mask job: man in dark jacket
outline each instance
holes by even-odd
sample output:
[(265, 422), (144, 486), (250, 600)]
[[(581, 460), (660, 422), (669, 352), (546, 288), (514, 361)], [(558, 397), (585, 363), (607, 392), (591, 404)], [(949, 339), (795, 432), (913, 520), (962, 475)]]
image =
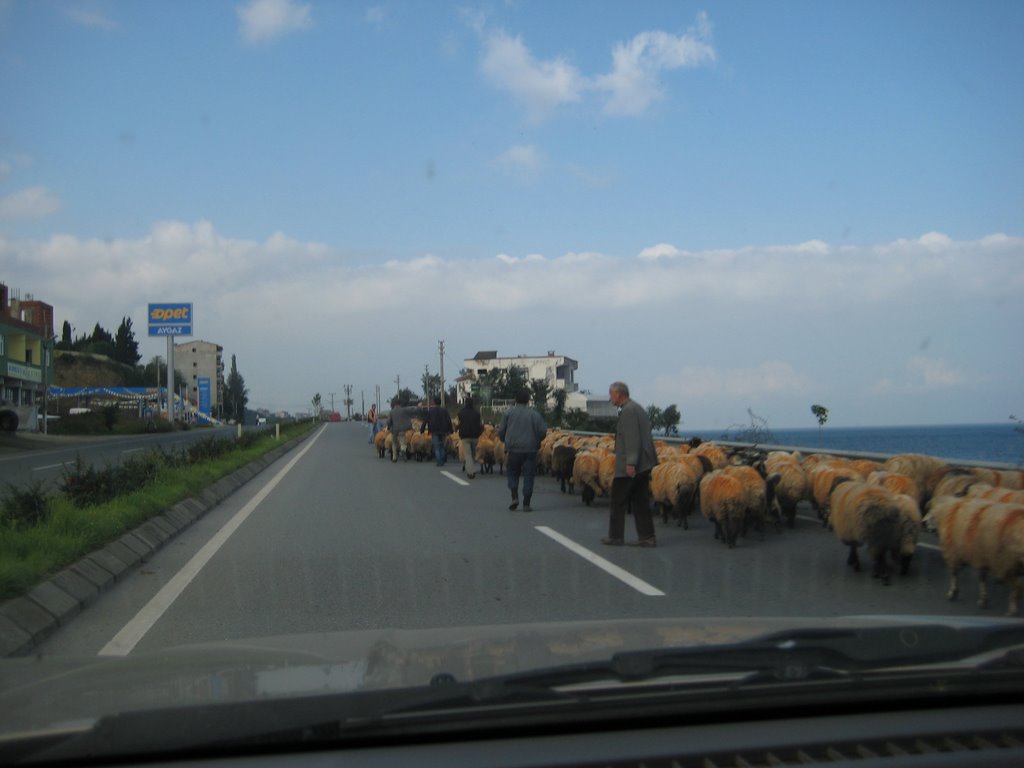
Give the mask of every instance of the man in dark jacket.
[(610, 498), (609, 536), (601, 540), (603, 544), (615, 546), (624, 544), (625, 513), (632, 511), (640, 547), (655, 547), (656, 543), (653, 519), (649, 503), (649, 488), (651, 471), (658, 462), (647, 412), (641, 405), (630, 399), (628, 386), (622, 382), (614, 382), (609, 388), (609, 400), (620, 409), (616, 431), (615, 450), (616, 463)]
[(478, 439), (483, 431), (480, 413), (475, 410), (472, 397), (467, 397), (464, 402), (464, 408), (458, 412), (458, 429), (464, 461), (464, 470), (469, 478), (473, 479), (476, 473), (475, 466), (475, 455)]
[(531, 501), (538, 448), (547, 431), (546, 423), (538, 411), (528, 406), (530, 396), (528, 391), (523, 390), (516, 395), (516, 404), (504, 414), (498, 433), (500, 439), (505, 443), (507, 455), (507, 477), (512, 500), (509, 509), (514, 511), (518, 508), (519, 502), (518, 488), (520, 475), (523, 479), (524, 511), (531, 512)]
[(427, 412), (423, 427), (421, 429), (421, 433), (427, 428), (430, 432), (434, 455), (437, 467), (444, 466), (447, 458), (445, 443), (447, 436), (453, 432), (452, 420), (446, 408), (442, 407), (438, 398), (433, 398)]

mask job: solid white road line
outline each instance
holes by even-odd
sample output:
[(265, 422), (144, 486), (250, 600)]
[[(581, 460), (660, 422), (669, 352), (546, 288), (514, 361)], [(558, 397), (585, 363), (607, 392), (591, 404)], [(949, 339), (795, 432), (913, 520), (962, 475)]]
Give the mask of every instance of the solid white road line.
[(465, 486), (471, 485), (467, 480), (462, 479), (448, 471), (441, 471), (440, 474), (455, 482), (460, 485)]
[(665, 593), (584, 547), (547, 526), (535, 526), (535, 529), (544, 534), (576, 554), (582, 557), (614, 577), (647, 596), (665, 596)]
[[(918, 542), (917, 547), (941, 552), (941, 547), (939, 546), (926, 543)], [(821, 523), (819, 519), (801, 515), (796, 515), (797, 518), (808, 522)]]
[(192, 558), (136, 615), (131, 621), (122, 628), (112, 640), (101, 649), (98, 656), (124, 656), (131, 652), (141, 639), (155, 624), (222, 546), (314, 444), (326, 427), (321, 427), (320, 431), (241, 509), (195, 554)]

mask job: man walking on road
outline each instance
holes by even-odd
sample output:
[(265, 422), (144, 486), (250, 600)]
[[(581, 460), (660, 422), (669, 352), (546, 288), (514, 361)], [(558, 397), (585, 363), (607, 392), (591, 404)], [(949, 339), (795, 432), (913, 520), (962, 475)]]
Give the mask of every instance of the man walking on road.
[(389, 425), (392, 435), (392, 462), (397, 462), (400, 454), (408, 460), (408, 441), (407, 432), (413, 428), (412, 420), (414, 416), (418, 417), (422, 414), (420, 409), (412, 406), (401, 406), (397, 397), (391, 401), (391, 410), (389, 416)]
[(476, 473), (475, 466), (475, 455), (478, 439), (482, 433), (482, 423), (480, 413), (475, 409), (472, 397), (468, 396), (465, 400), (463, 409), (458, 412), (458, 429), (464, 461), (464, 470), (469, 478), (473, 479)]
[(618, 546), (624, 543), (625, 514), (629, 510), (633, 515), (638, 537), (638, 545), (642, 547), (656, 547), (654, 524), (649, 504), (649, 488), (651, 471), (658, 462), (647, 413), (641, 405), (630, 399), (628, 386), (622, 382), (614, 382), (609, 389), (609, 401), (619, 409), (615, 443), (616, 464), (610, 497), (610, 516), (608, 537), (601, 540), (604, 545)]
[(429, 429), (436, 465), (440, 467), (445, 465), (447, 457), (445, 442), (447, 437), (453, 430), (452, 420), (446, 408), (441, 407), (439, 399), (433, 398), (421, 432), (425, 429)]
[(519, 505), (518, 490), (520, 475), (523, 479), (524, 512), (532, 511), (531, 504), (537, 455), (540, 444), (547, 431), (547, 425), (540, 413), (529, 406), (529, 391), (523, 390), (516, 395), (516, 404), (504, 414), (498, 433), (499, 438), (505, 443), (507, 455), (507, 477), (512, 500), (509, 509), (515, 511)]

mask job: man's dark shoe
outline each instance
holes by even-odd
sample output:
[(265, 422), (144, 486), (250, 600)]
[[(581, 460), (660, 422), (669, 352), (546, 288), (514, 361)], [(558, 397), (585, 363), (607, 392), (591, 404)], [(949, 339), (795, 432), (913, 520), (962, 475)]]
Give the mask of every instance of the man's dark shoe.
[(640, 540), (636, 543), (638, 547), (648, 548), (652, 548), (656, 547), (656, 537), (651, 537), (646, 539)]
[(605, 545), (612, 546), (622, 546), (625, 540), (617, 538), (606, 537), (601, 539), (601, 543)]
[(519, 502), (518, 493), (514, 492), (512, 494), (512, 501), (508, 508), (512, 511), (518, 510)]
[(524, 497), (524, 506), (523, 508), (524, 512), (531, 512), (532, 510), (530, 497), (526, 496), (528, 497)]

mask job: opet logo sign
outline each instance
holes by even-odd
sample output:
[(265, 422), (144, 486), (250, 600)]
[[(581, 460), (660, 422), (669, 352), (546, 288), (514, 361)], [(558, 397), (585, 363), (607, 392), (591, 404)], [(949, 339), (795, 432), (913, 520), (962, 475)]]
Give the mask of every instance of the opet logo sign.
[(192, 303), (153, 303), (148, 305), (148, 327), (150, 336), (173, 336), (182, 335), (187, 336), (193, 334), (192, 325), (193, 318)]

